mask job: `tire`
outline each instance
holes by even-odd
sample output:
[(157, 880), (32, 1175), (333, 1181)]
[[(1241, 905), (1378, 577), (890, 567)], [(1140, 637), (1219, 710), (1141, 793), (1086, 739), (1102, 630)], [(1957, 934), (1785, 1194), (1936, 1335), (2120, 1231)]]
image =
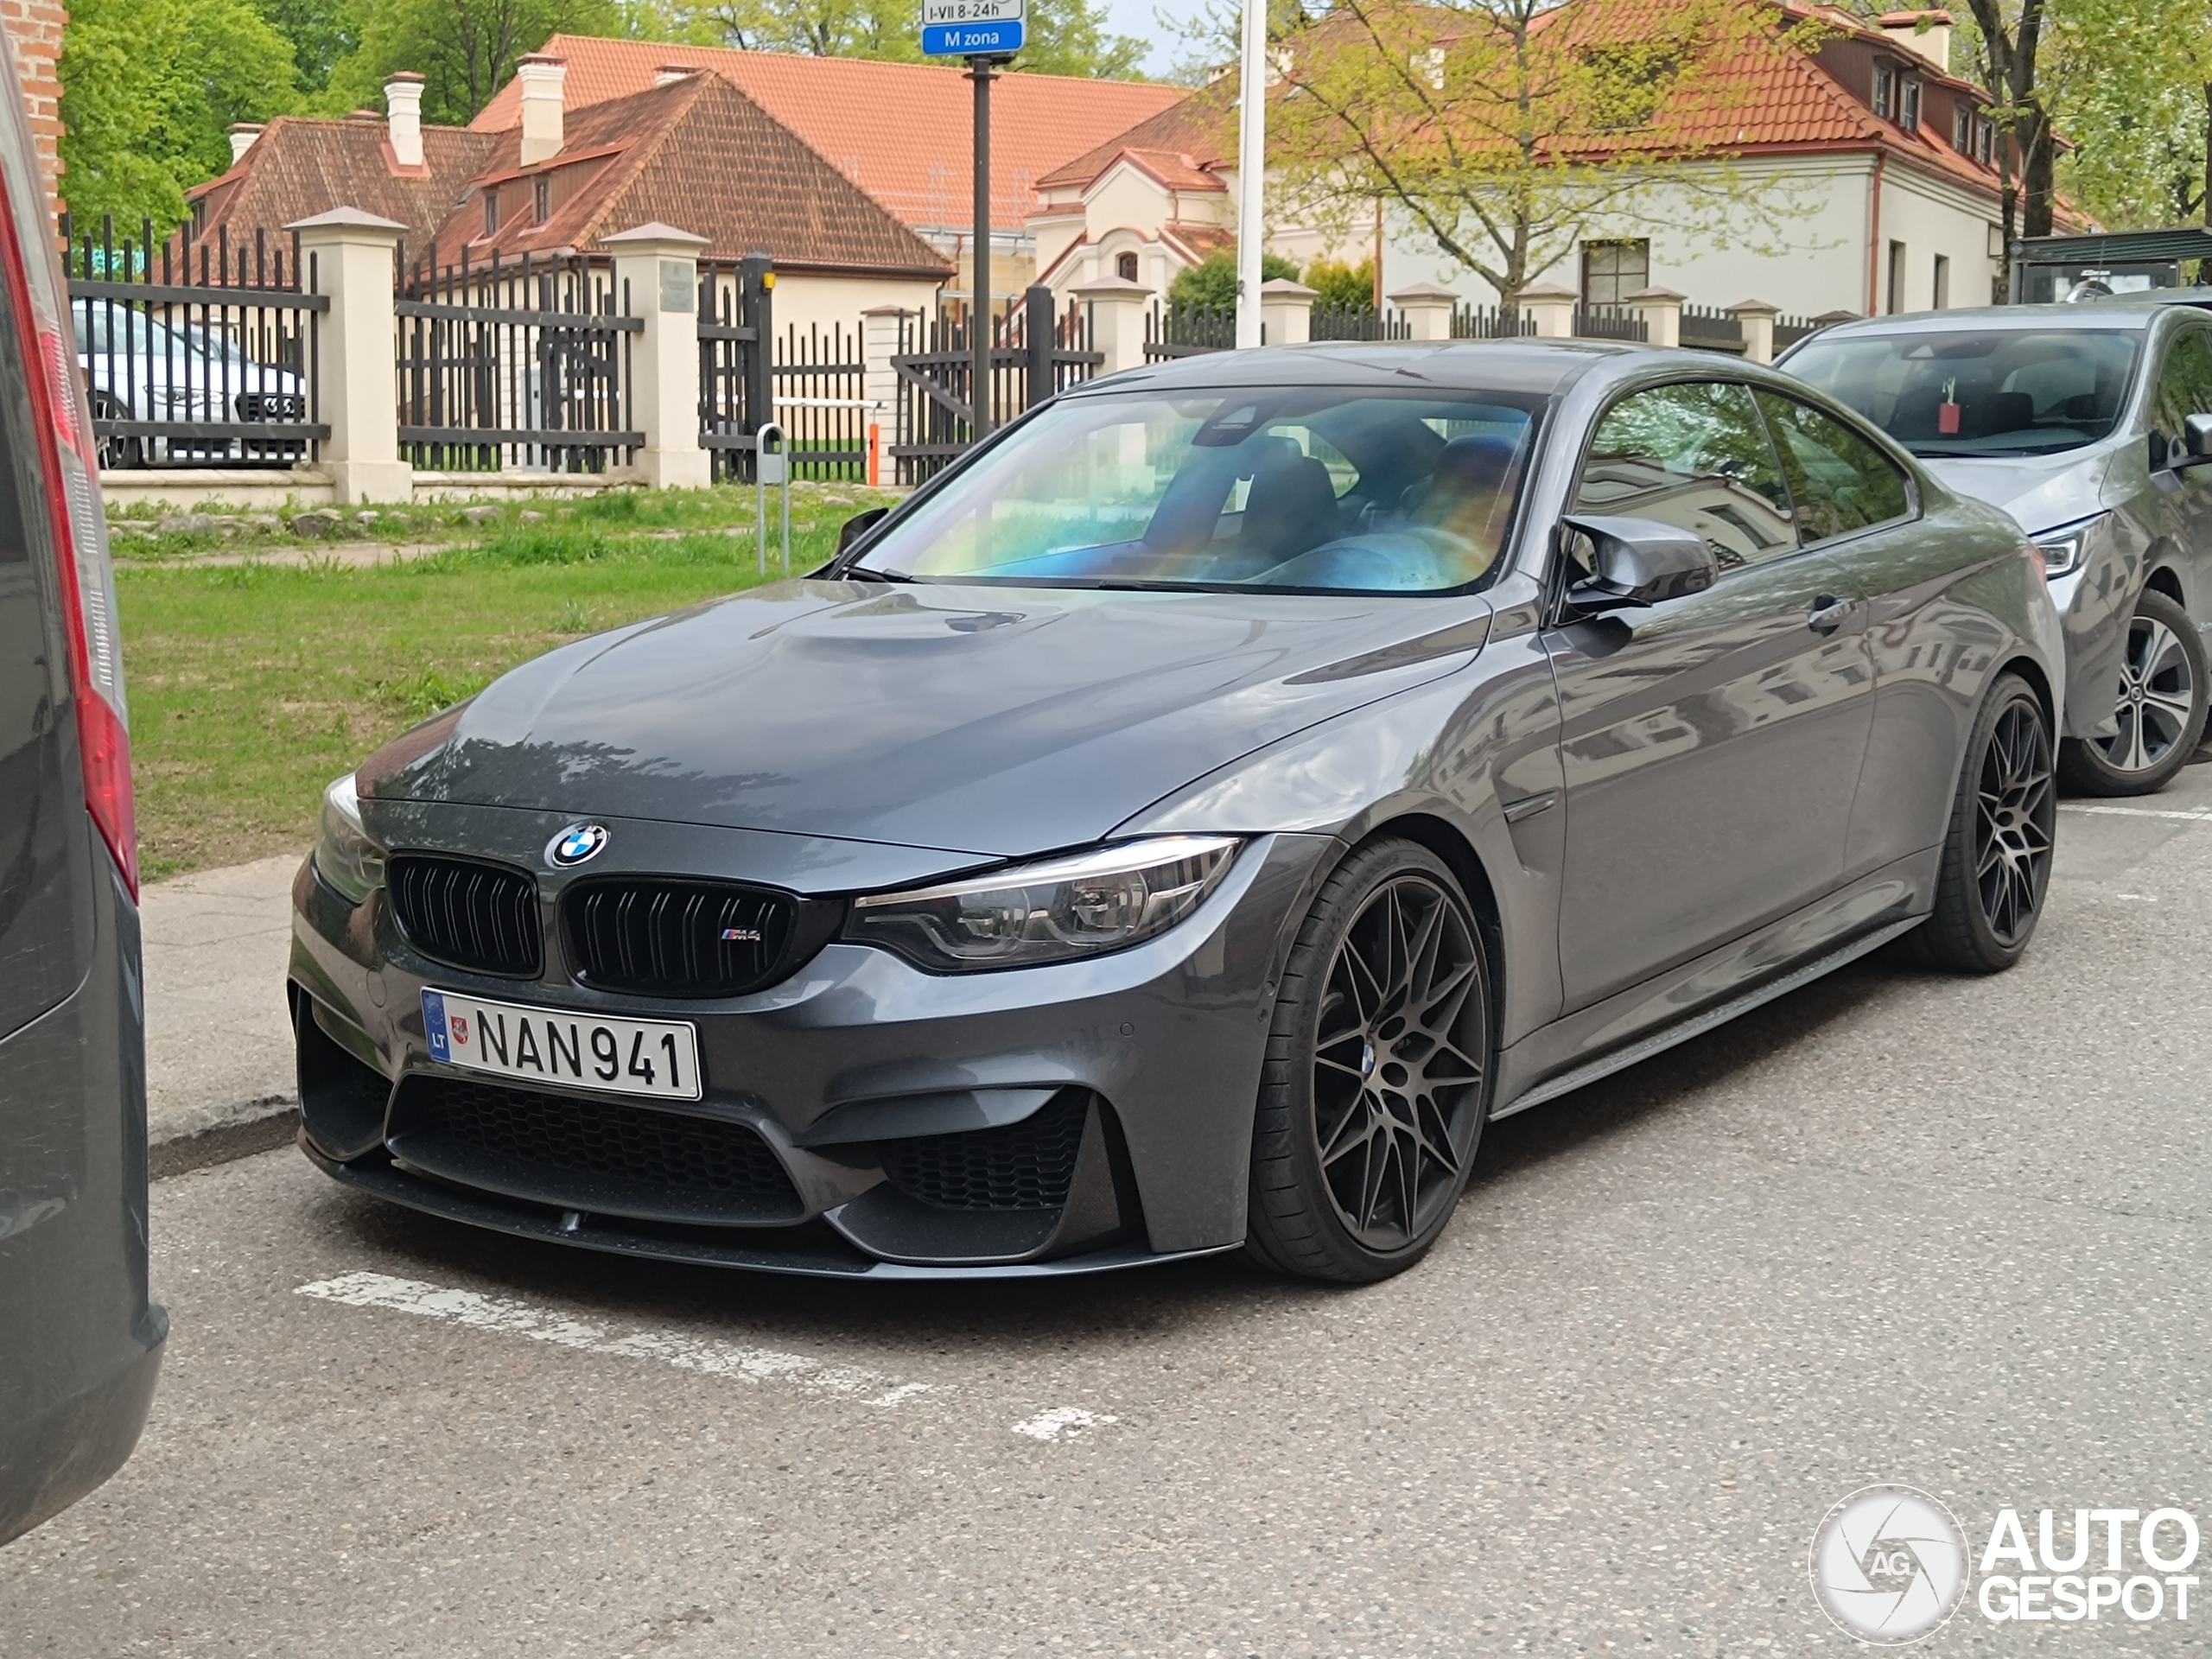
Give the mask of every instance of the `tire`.
[[(100, 471), (143, 467), (146, 463), (144, 441), (135, 437), (108, 437), (97, 440), (95, 462)], [(108, 393), (95, 391), (91, 396), (91, 414), (94, 419), (128, 419), (128, 410)]]
[(2050, 721), (2040, 699), (2018, 675), (1999, 675), (1974, 722), (1943, 844), (1934, 912), (1910, 938), (1923, 961), (1947, 971), (1987, 974), (2008, 969), (2023, 955), (2039, 920), (2050, 879), (2056, 802)]
[(1326, 881), (1304, 922), (1287, 960), (1274, 1012), (1257, 1108), (1250, 1170), (1248, 1255), (1283, 1273), (1339, 1283), (1373, 1282), (1412, 1267), (1440, 1236), (1464, 1188), (1489, 1109), (1493, 1077), (1493, 977), (1482, 929), (1449, 868), (1425, 847), (1389, 838), (1358, 849)]
[(2059, 778), (2070, 790), (2098, 796), (2131, 796), (2157, 792), (2177, 775), (2204, 736), (2209, 693), (2212, 690), (2202, 636), (2184, 609), (2167, 594), (2146, 588), (2138, 598), (2118, 686), (2119, 732), (2111, 739), (2067, 740), (2061, 745)]

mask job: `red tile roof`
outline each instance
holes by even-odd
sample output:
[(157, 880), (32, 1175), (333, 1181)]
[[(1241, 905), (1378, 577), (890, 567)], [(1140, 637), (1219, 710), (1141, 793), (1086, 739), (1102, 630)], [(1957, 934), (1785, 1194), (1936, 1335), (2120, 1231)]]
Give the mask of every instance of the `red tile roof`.
[[(908, 226), (957, 228), (969, 222), (972, 197), (972, 87), (958, 67), (703, 48), (556, 34), (541, 50), (567, 61), (564, 100), (571, 120), (589, 105), (652, 86), (659, 66), (677, 62), (711, 70), (726, 78)], [(1018, 227), (1033, 209), (1035, 182), (1065, 162), (1187, 97), (1182, 87), (1014, 73), (997, 80), (992, 92), (992, 213), (996, 225)], [(470, 124), (478, 132), (500, 132), (519, 123), (519, 86), (511, 79)]]
[[(1234, 163), (1236, 141), (1229, 93), (1219, 89), (1235, 85), (1232, 79), (1193, 93), (1058, 167), (1038, 181), (1039, 188), (1071, 185), (1085, 188), (1100, 177), (1121, 155), (1172, 157), (1194, 173)], [(1209, 173), (1205, 181), (1218, 189), (1221, 181)]]
[(353, 207), (407, 226), (410, 244), (426, 244), (499, 142), (494, 136), (457, 128), (424, 127), (424, 167), (402, 170), (390, 152), (383, 120), (322, 120), (285, 116), (272, 118), (242, 159), (226, 173), (189, 191), (198, 221), (190, 238), (194, 250), (226, 240), (233, 247), (251, 245), (257, 230), (271, 248), (290, 246), (285, 224), (340, 207)]
[[(951, 269), (942, 257), (740, 91), (715, 73), (703, 73), (565, 112), (563, 150), (531, 168), (518, 166), (519, 130), (475, 135), (490, 147), (480, 175), (482, 187), (501, 189), (501, 226), (486, 237), (481, 188), (449, 211), (437, 235), (437, 257), (449, 263), (467, 245), (473, 260), (496, 246), (502, 255), (590, 247), (604, 236), (658, 220), (709, 238), (709, 257), (737, 258), (755, 249), (769, 251), (780, 270), (944, 278)], [(535, 184), (548, 181), (550, 214), (542, 224), (535, 218)]]

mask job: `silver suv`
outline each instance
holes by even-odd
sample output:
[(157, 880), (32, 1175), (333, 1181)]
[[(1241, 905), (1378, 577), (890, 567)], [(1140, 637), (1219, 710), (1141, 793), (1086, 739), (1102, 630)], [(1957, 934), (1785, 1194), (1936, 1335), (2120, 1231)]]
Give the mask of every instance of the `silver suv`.
[(2184, 765), (2205, 733), (2208, 690), (2206, 619), (2212, 618), (2212, 314), (2170, 300), (1997, 308), (1887, 317), (1835, 327), (1806, 340), (1781, 365), (1879, 423), (1952, 489), (2005, 509), (2042, 549), (2067, 636), (2068, 676), (2061, 776), (2076, 791), (2103, 795), (2145, 794), (2163, 787)]

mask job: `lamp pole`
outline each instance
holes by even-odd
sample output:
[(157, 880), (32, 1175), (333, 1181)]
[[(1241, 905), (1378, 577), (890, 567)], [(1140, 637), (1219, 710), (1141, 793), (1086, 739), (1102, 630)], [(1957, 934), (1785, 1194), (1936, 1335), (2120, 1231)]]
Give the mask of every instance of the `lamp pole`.
[(970, 317), (972, 442), (981, 442), (992, 427), (992, 341), (990, 305), (990, 227), (989, 92), (997, 60), (990, 57), (970, 56), (967, 73), (974, 86), (974, 188), (972, 261), (975, 271)]
[(1265, 117), (1265, 53), (1268, 0), (1243, 0), (1243, 33), (1240, 90), (1239, 158), (1239, 206), (1237, 228), (1237, 298), (1235, 341), (1239, 350), (1262, 345), (1261, 302)]

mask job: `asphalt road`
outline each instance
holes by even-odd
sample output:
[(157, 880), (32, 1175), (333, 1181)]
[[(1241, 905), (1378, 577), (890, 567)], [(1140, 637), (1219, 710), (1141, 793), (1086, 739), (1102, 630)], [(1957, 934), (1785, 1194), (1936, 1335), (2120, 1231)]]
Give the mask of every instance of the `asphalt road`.
[[(1416, 1272), (1357, 1293), (1293, 1286), (1219, 1262), (1036, 1287), (870, 1287), (672, 1270), (482, 1236), (351, 1195), (283, 1150), (159, 1184), (156, 1270), (175, 1331), (154, 1417), (136, 1459), (101, 1493), (0, 1554), (0, 1650), (11, 1656), (912, 1655), (1090, 1650), (1148, 1655), (1846, 1651), (1808, 1588), (1808, 1542), (1828, 1506), (1866, 1483), (1906, 1482), (1942, 1496), (1979, 1552), (1999, 1509), (2181, 1506), (2212, 1522), (2206, 1295), (2212, 1274), (2212, 1137), (2201, 1081), (2212, 1058), (2212, 765), (2150, 803), (2063, 813), (2059, 874), (2042, 937), (2019, 970), (1990, 981), (1944, 980), (1878, 957), (1638, 1069), (1492, 1128), (1455, 1224)], [(2202, 1646), (2212, 1600), (2188, 1622), (1990, 1624), (1969, 1605), (1924, 1650), (2171, 1653)]]

